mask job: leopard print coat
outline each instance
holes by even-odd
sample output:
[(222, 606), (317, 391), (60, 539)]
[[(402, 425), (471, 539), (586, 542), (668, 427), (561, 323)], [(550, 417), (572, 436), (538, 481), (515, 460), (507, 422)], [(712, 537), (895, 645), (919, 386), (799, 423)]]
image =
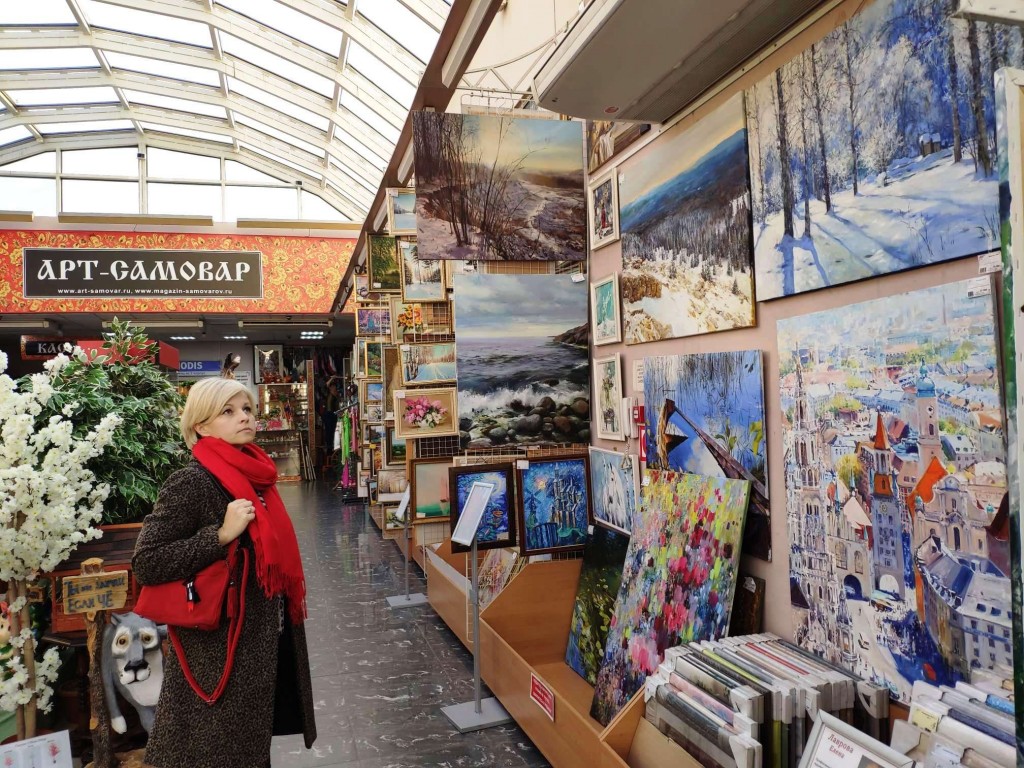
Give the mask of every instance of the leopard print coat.
[[(267, 599), (257, 581), (251, 540), (244, 533), (239, 542), (250, 550), (245, 620), (231, 676), (221, 699), (211, 707), (200, 700), (188, 684), (172, 646), (168, 657), (154, 724), (146, 751), (146, 763), (157, 768), (269, 768), (272, 734), (303, 733), (306, 747), (311, 748), (316, 735), (305, 628), (282, 619), (282, 597)], [(155, 509), (145, 518), (132, 561), (136, 581), (143, 586), (187, 579), (227, 554), (216, 537), (230, 498), (217, 480), (195, 460), (170, 476), (162, 488)], [(205, 692), (214, 691), (225, 664), (227, 620), (216, 631), (180, 630), (178, 634), (193, 675)]]

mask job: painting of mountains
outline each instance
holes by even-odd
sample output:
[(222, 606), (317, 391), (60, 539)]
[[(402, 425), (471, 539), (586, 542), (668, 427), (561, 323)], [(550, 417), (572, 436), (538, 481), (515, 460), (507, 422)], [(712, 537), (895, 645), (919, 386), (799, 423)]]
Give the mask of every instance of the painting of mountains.
[(994, 73), (999, 67), (1024, 65), (1024, 39), (1012, 27), (958, 18), (956, 0), (878, 0), (747, 92), (757, 288), (759, 302), (980, 253), (999, 247), (998, 184), (995, 158)]
[(419, 259), (506, 260), (585, 260), (587, 221), (583, 164), (583, 125), (577, 121), (549, 120), (422, 112), (413, 112), (413, 133), (416, 182), (416, 229)]
[(628, 160), (619, 171), (620, 220), (623, 262), (621, 281), (627, 344), (635, 344), (754, 325), (749, 182), (747, 172), (747, 141), (741, 95), (737, 96), (688, 129), (672, 128), (645, 151)]

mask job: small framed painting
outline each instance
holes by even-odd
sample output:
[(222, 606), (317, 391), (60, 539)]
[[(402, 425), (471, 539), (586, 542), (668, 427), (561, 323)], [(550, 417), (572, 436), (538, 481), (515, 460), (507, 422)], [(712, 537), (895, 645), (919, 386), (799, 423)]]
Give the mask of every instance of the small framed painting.
[(413, 389), (396, 391), (394, 407), (396, 436), (415, 439), (429, 437), (458, 435), (457, 396), (455, 388), (443, 389)]
[(364, 366), (362, 371), (365, 376), (369, 378), (380, 378), (382, 375), (382, 364), (383, 344), (378, 341), (374, 341), (366, 340), (363, 361)]
[(431, 344), (405, 344), (400, 347), (402, 382), (404, 386), (433, 385), (444, 383), (451, 383), (456, 380), (455, 343), (450, 342)]
[[(363, 417), (368, 421), (383, 420), (383, 382), (379, 379), (374, 380), (366, 379), (359, 380), (359, 399), (363, 409)], [(375, 418), (370, 414), (379, 414)]]
[(410, 339), (424, 333), (424, 323), (423, 310), (420, 303), (409, 303), (398, 297), (393, 297), (389, 303), (391, 322), (391, 335), (393, 344), (401, 344)]
[(401, 273), (399, 261), (397, 238), (372, 234), (368, 234), (367, 255), (367, 271), (370, 291), (382, 293), (396, 293), (401, 291)]
[(394, 435), (395, 429), (393, 425), (386, 425), (385, 465), (391, 467), (404, 467), (410, 457), (410, 448), (415, 444), (403, 438), (397, 437)]
[(278, 383), (283, 381), (283, 345), (253, 345), (254, 355), (255, 384)]
[(405, 469), (387, 468), (389, 469), (381, 469), (377, 474), (378, 489), (380, 501), (385, 503), (390, 502), (400, 501), (402, 495), (405, 491), (408, 485), (408, 479)]
[(618, 171), (613, 167), (610, 171), (598, 177), (591, 183), (588, 192), (591, 249), (599, 249), (620, 239), (618, 191)]
[(410, 477), (412, 485), (411, 505), (413, 522), (427, 522), (447, 519), (450, 515), (451, 509), (449, 490), (449, 469), (451, 465), (451, 458), (433, 458), (413, 459), (410, 463)]
[(353, 275), (353, 297), (356, 302), (365, 302), (370, 301), (369, 281), (368, 276), (364, 273), (357, 273)]
[(521, 532), (520, 551), (524, 556), (583, 550), (589, 526), (593, 521), (590, 498), (591, 494), (588, 454), (545, 459), (531, 459), (525, 469), (518, 469), (518, 485), (519, 489), (518, 518)]
[(355, 311), (356, 317), (356, 336), (373, 337), (391, 335), (391, 321), (390, 308), (386, 306), (363, 307), (357, 306)]
[(391, 236), (416, 234), (415, 190), (410, 188), (388, 188), (386, 192), (388, 215), (388, 231)]
[(590, 468), (591, 486), (593, 490), (593, 512), (595, 524), (629, 535), (632, 533), (632, 525), (637, 509), (637, 501), (640, 484), (639, 459), (631, 454), (605, 450), (590, 446)]
[(625, 426), (622, 410), (623, 390), (621, 371), (621, 357), (619, 353), (610, 356), (594, 359), (593, 363), (595, 394), (594, 400), (597, 404), (597, 410), (594, 421), (597, 437), (602, 439), (626, 441)]
[[(449, 489), (448, 496), (451, 501), (451, 524), (453, 532), (458, 524), (460, 514), (474, 484), (478, 482), (492, 484), (494, 487), (476, 535), (478, 551), (508, 547), (516, 545), (516, 494), (515, 471), (513, 463), (494, 463), (462, 467), (452, 467), (448, 470), (449, 478)], [(453, 553), (468, 552), (472, 548), (451, 542)]]
[(408, 302), (421, 302), (444, 301), (447, 297), (447, 284), (445, 260), (421, 260), (417, 258), (417, 247), (415, 239), (403, 239), (398, 242), (402, 261), (402, 299)]
[(591, 284), (591, 303), (593, 338), (593, 345), (598, 346), (622, 342), (621, 312), (618, 273), (614, 273)]
[(393, 408), (395, 390), (402, 386), (400, 353), (398, 347), (393, 345), (384, 345), (382, 357), (382, 377), (384, 384), (384, 407), (386, 411), (386, 418), (394, 419)]

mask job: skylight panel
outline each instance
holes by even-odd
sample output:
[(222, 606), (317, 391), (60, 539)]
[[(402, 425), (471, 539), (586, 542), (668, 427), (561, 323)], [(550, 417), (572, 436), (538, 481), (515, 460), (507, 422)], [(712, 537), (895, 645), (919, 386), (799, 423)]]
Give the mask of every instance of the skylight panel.
[(405, 107), (411, 106), (415, 93), (416, 88), (378, 58), (357, 43), (352, 41), (349, 47), (347, 63)]
[(279, 76), (329, 97), (334, 95), (334, 82), (286, 59), (236, 37), (222, 32), (220, 36), (225, 52)]
[(0, 171), (34, 173), (48, 173), (52, 174), (56, 172), (56, 153), (51, 151), (29, 157), (0, 166)]
[(26, 128), (20, 125), (0, 130), (0, 146), (6, 145), (32, 137), (32, 133)]
[(234, 221), (240, 218), (261, 218), (296, 219), (298, 212), (298, 197), (296, 189), (259, 187), (227, 186), (225, 190), (225, 220)]
[(226, 168), (226, 179), (229, 181), (278, 184), (287, 183), (280, 179), (257, 170), (247, 165), (236, 161), (229, 160), (225, 162)]
[(54, 178), (45, 179), (39, 178), (5, 177), (0, 179), (0, 209), (7, 210), (29, 210), (39, 216), (56, 217), (56, 182)]
[(375, 26), (424, 63), (430, 60), (440, 33), (433, 29), (397, 0), (373, 0), (359, 4), (357, 11)]
[(365, 104), (357, 96), (343, 90), (340, 100), (340, 105), (349, 110), (356, 116), (387, 139), (391, 144), (395, 144), (400, 136), (400, 129), (395, 127), (374, 110)]
[(197, 130), (178, 128), (179, 127), (143, 122), (142, 121), (141, 125), (146, 132), (160, 132), (188, 137), (203, 140), (226, 144), (231, 144), (232, 140), (229, 136)]
[(103, 86), (101, 87), (62, 88), (11, 90), (5, 91), (18, 107), (49, 105), (84, 104), (119, 102), (116, 93), (112, 87)]
[(103, 121), (86, 121), (38, 124), (34, 127), (42, 133), (47, 135), (84, 132), (105, 131), (134, 130), (132, 123), (128, 120), (120, 120), (116, 119)]
[(62, 195), (62, 209), (67, 212), (92, 213), (139, 213), (139, 182), (80, 180), (63, 180), (61, 189)]
[(188, 82), (192, 82), (216, 87), (220, 84), (219, 74), (211, 69), (163, 61), (147, 57), (107, 51), (106, 56), (109, 64), (114, 68), (144, 73)]
[(301, 199), (301, 218), (306, 220), (329, 221), (344, 221), (348, 219), (336, 209), (321, 198), (307, 191), (303, 190), (300, 195)]
[(147, 171), (150, 178), (180, 179), (220, 181), (220, 158), (153, 147), (148, 150), (146, 159), (147, 165)]
[(273, 0), (217, 0), (218, 4), (225, 6), (256, 21), (335, 57), (339, 54), (342, 40), (342, 32), (313, 18)]
[(236, 114), (235, 118), (237, 123), (247, 126), (256, 130), (274, 137), (291, 145), (304, 150), (318, 157), (323, 157), (324, 153), (324, 149), (301, 139), (297, 138), (291, 134), (261, 122), (240, 114)]
[(243, 141), (238, 141), (239, 147), (252, 152), (264, 158), (288, 167), (307, 175), (316, 175), (307, 168), (299, 164), (293, 162), (277, 154)]
[(263, 105), (300, 120), (322, 131), (326, 131), (330, 123), (328, 119), (255, 86), (251, 85), (228, 76), (228, 83), (230, 91), (246, 97)]
[(24, 70), (47, 69), (52, 70), (86, 68), (99, 68), (99, 63), (91, 48), (20, 48), (0, 50), (0, 70)]
[(124, 90), (123, 93), (130, 103), (164, 108), (209, 116), (226, 120), (226, 112), (224, 108), (219, 106), (182, 98), (172, 97), (132, 90)]
[[(378, 185), (383, 173), (375, 174), (373, 178), (368, 180), (362, 177), (361, 174), (354, 172), (353, 169), (339, 162), (335, 161), (332, 156), (330, 163), (330, 169), (346, 178), (350, 179), (372, 195), (376, 193)], [(348, 193), (350, 197), (357, 197), (356, 191), (349, 189)]]
[(208, 48), (212, 48), (212, 40), (208, 25), (169, 16), (105, 3), (98, 0), (78, 0), (89, 22), (94, 26), (143, 36), (156, 38)]
[(215, 221), (223, 221), (221, 199), (221, 186), (215, 185), (156, 183), (150, 182), (147, 186), (147, 195), (148, 213), (170, 215), (208, 215), (213, 217)]
[(334, 144), (342, 144), (354, 151), (368, 162), (381, 170), (385, 169), (387, 165), (387, 161), (368, 149), (367, 147), (341, 128), (336, 128)]
[(32, 2), (8, 2), (0, 4), (0, 25), (73, 25), (77, 23), (65, 0), (32, 0)]
[(61, 170), (63, 174), (80, 175), (128, 176), (137, 178), (139, 174), (138, 147), (121, 147), (119, 148), (104, 148), (83, 150), (63, 151), (61, 158)]

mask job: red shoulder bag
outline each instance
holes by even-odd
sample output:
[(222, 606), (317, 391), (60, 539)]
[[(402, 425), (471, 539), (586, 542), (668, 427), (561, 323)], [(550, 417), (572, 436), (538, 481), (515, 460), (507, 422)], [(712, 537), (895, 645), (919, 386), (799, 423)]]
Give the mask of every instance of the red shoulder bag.
[[(232, 670), (236, 651), (244, 621), (245, 607), (245, 596), (248, 580), (249, 552), (235, 541), (229, 547), (228, 555), (200, 571), (192, 579), (142, 587), (134, 607), (136, 613), (157, 623), (168, 625), (168, 633), (187, 681), (200, 699), (212, 706), (223, 694)], [(217, 686), (212, 693), (206, 693), (197, 682), (191, 670), (175, 628), (183, 628), (210, 631), (218, 628), (225, 612), (229, 619), (225, 667)], [(242, 563), (240, 585), (234, 579), (240, 550)]]

